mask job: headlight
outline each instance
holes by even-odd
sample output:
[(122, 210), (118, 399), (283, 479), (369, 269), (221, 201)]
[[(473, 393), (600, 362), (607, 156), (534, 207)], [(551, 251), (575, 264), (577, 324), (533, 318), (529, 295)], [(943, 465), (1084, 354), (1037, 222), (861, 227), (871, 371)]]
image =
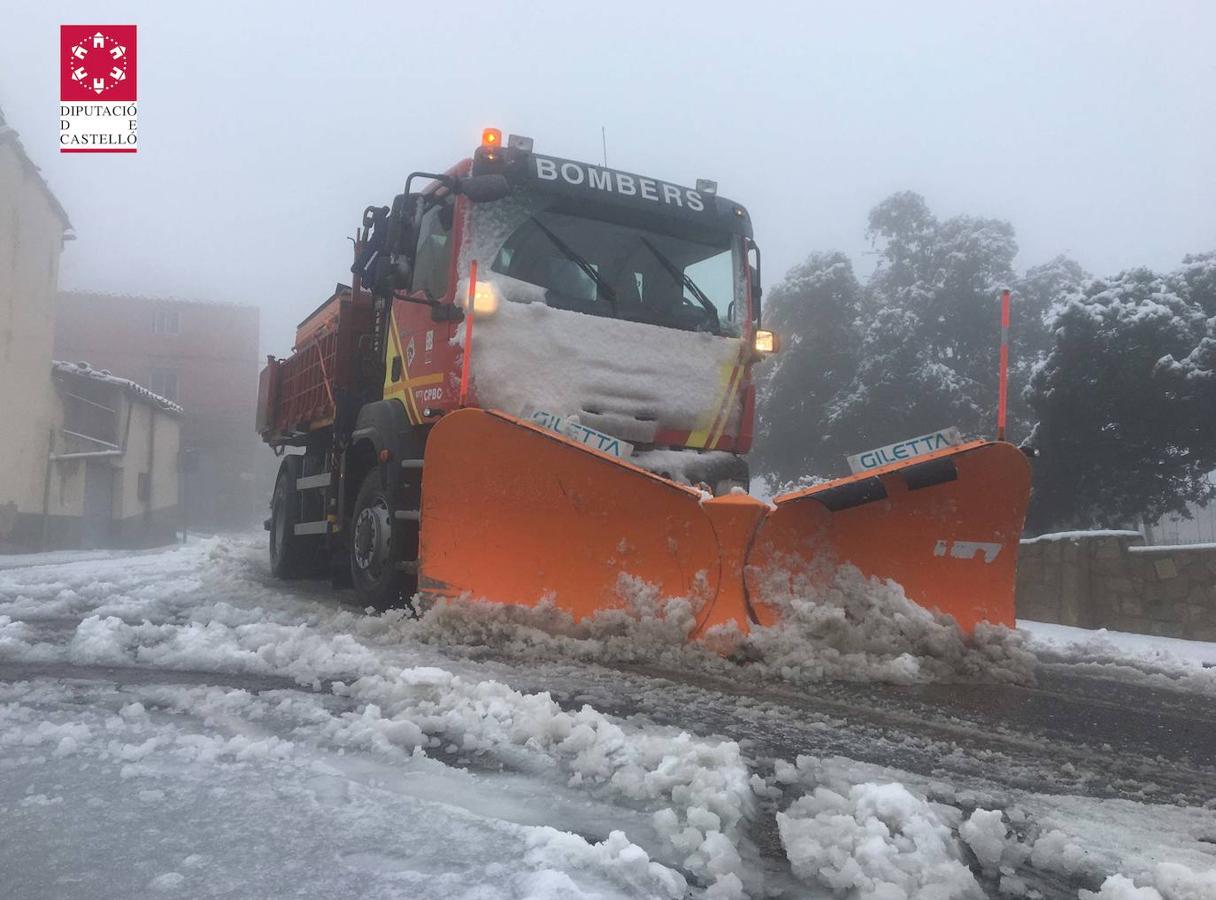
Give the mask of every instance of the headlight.
[(476, 284), (473, 302), (473, 313), (477, 316), (491, 316), (498, 310), (501, 298), (500, 293), (493, 283), (480, 281)]
[(765, 355), (776, 353), (779, 350), (780, 344), (779, 338), (774, 332), (766, 330), (757, 330), (754, 335), (754, 349), (757, 353)]

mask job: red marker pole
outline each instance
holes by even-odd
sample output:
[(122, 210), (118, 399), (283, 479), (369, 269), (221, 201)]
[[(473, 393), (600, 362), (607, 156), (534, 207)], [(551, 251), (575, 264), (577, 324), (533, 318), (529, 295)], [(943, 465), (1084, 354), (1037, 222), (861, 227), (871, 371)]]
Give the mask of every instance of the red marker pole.
[(474, 308), (477, 279), (477, 261), (473, 260), (470, 265), (468, 292), (465, 313), (465, 332), (459, 396), (459, 404), (461, 408), (467, 406), (470, 373), (470, 364), (474, 317)]
[(997, 436), (998, 441), (1004, 441), (1006, 430), (1008, 381), (1009, 343), (1009, 334), (1011, 315), (1011, 291), (1007, 289), (1002, 292), (1001, 301), (1001, 321), (999, 363), (999, 382)]

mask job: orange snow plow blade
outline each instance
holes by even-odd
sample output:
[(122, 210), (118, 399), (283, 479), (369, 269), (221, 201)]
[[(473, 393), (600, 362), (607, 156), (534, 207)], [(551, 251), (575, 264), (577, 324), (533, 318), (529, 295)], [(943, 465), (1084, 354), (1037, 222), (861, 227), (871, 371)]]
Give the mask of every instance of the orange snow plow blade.
[(531, 607), (548, 599), (579, 621), (607, 609), (627, 609), (633, 584), (648, 583), (663, 597), (689, 597), (697, 610), (693, 638), (715, 626), (733, 622), (745, 633), (752, 624), (771, 624), (779, 619), (777, 594), (842, 562), (852, 562), (867, 574), (899, 580), (914, 601), (953, 614), (967, 631), (982, 620), (1013, 624), (1013, 568), (1028, 488), (1028, 467), (1022, 455), (1006, 444), (970, 444), (863, 478), (849, 478), (777, 499), (777, 510), (745, 494), (712, 498), (525, 421), (497, 412), (469, 408), (447, 415), (434, 427), (427, 443), (419, 555), (419, 591), (428, 598), (469, 596)]
[(419, 589), (424, 595), (454, 597), (467, 592), (476, 598), (532, 606), (547, 598), (579, 620), (606, 609), (629, 607), (622, 593), (622, 574), (658, 587), (659, 597), (693, 597), (702, 600), (694, 636), (714, 625), (736, 620), (746, 629), (743, 569), (745, 550), (767, 506), (745, 495), (703, 501), (700, 492), (648, 472), (532, 424), (498, 412), (464, 409), (445, 416), (434, 428), (427, 442), (420, 537)]
[(984, 620), (1013, 627), (1016, 559), (1030, 488), (1030, 468), (1026, 457), (1011, 444), (977, 441), (774, 498), (777, 509), (766, 517), (749, 558), (749, 586), (753, 609), (760, 624), (771, 624), (780, 617), (774, 596), (792, 589), (797, 594), (799, 579), (823, 580), (841, 563), (851, 563), (865, 575), (897, 581), (910, 599), (922, 607), (950, 614), (967, 633)]

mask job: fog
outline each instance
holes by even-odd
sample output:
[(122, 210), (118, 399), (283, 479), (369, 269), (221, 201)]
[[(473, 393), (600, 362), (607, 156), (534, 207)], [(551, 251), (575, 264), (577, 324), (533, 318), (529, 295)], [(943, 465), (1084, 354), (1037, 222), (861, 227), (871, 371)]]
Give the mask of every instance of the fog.
[[(251, 303), (262, 307), (262, 346), (275, 354), (289, 349), (294, 324), (348, 276), (350, 235), (365, 205), (387, 203), (411, 170), (444, 168), (470, 152), (483, 125), (532, 136), (539, 151), (599, 162), (604, 127), (609, 165), (682, 184), (709, 177), (752, 212), (770, 283), (812, 249), (842, 249), (867, 268), (866, 211), (894, 190), (917, 189), (941, 216), (963, 212), (1007, 218), (1017, 227), (1023, 268), (1066, 251), (1096, 274), (1138, 264), (1170, 268), (1186, 253), (1216, 246), (1216, 119), (1214, 109), (1216, 6), (1209, 3), (903, 3), (826, 6), (748, 3), (490, 5), (362, 4), (348, 12), (329, 4), (215, 4), (10, 4), (0, 18), (0, 106), (70, 214), (78, 239), (64, 253), (63, 287)], [(138, 23), (141, 145), (133, 156), (57, 154), (57, 25), (98, 21)]]

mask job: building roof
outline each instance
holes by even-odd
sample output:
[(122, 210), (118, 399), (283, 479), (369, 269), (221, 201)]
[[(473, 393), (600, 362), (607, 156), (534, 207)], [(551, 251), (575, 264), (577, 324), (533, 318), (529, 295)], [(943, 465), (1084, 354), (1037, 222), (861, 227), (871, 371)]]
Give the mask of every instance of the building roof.
[(172, 296), (120, 293), (83, 289), (61, 288), (59, 293), (60, 298), (84, 301), (97, 300), (147, 304), (172, 305), (189, 305), (224, 309), (241, 312), (256, 312), (260, 315), (260, 306), (251, 303), (221, 300), (184, 298)]
[(56, 197), (43, 176), (40, 169), (27, 154), (21, 142), (17, 131), (6, 123), (2, 110), (0, 110), (0, 145), (9, 144), (13, 146), (17, 157), (27, 174), (31, 176), (41, 188), (53, 210), (63, 223), (65, 232), (73, 228), (65, 210)]
[(112, 375), (109, 371), (93, 369), (87, 362), (79, 362), (53, 361), (52, 366), (53, 373), (58, 376), (77, 378), (110, 384), (120, 388), (134, 400), (153, 405), (170, 414), (180, 415), (184, 412), (181, 406), (163, 397), (132, 381)]

